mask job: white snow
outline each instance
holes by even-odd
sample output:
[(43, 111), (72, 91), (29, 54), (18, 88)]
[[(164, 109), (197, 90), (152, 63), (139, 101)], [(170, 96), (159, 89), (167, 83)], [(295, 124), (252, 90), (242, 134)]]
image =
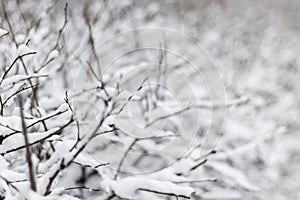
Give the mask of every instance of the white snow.
[[(101, 188), (99, 192), (84, 190), (82, 199), (107, 199), (113, 190), (118, 196), (131, 199), (177, 199), (172, 197), (139, 190), (140, 187), (158, 192), (189, 196), (193, 191), (198, 191), (191, 199), (254, 199), (258, 196), (264, 199), (300, 199), (298, 156), (300, 151), (299, 138), (299, 68), (300, 64), (297, 26), (293, 20), (282, 20), (287, 23), (274, 23), (272, 16), (297, 19), (293, 9), (288, 9), (281, 13), (275, 4), (273, 13), (265, 13), (271, 1), (260, 5), (260, 9), (256, 9), (255, 3), (230, 3), (226, 1), (212, 1), (204, 5), (196, 1), (176, 1), (144, 3), (139, 1), (131, 7), (131, 0), (111, 2), (106, 5), (101, 1), (92, 1), (88, 3), (96, 53), (99, 57), (101, 71), (92, 51), (82, 9), (73, 10), (78, 7), (84, 7), (84, 1), (69, 1), (68, 22), (59, 39), (58, 35), (64, 21), (62, 2), (53, 13), (47, 11), (53, 6), (49, 1), (36, 4), (27, 1), (11, 2), (6, 6), (19, 49), (11, 39), (12, 33), (7, 32), (8, 23), (0, 20), (0, 77), (9, 68), (16, 57), (27, 53), (38, 52), (35, 56), (24, 57), (24, 62), (29, 73), (27, 77), (20, 59), (14, 64), (0, 86), (1, 102), (24, 86), (29, 87), (28, 78), (35, 84), (39, 84), (37, 94), (39, 106), (35, 105), (31, 88), (20, 92), (24, 97), (25, 125), (36, 124), (27, 129), (30, 142), (44, 140), (40, 144), (32, 146), (32, 157), (37, 179), (38, 193), (33, 193), (29, 188), (29, 180), (13, 184), (22, 191), (17, 192), (0, 178), (0, 198), (15, 200), (33, 199), (64, 200), (75, 199), (82, 191), (74, 189), (65, 192), (63, 188), (76, 186), (81, 175), (81, 164), (85, 166), (88, 175), (96, 165), (109, 162), (109, 166), (101, 166), (96, 169), (98, 175), (87, 177), (86, 185), (92, 188)], [(21, 132), (7, 137), (10, 133), (22, 131), (20, 114), (16, 94), (1, 108), (0, 121), (0, 154), (24, 145), (24, 138)], [(14, 181), (28, 179), (28, 166), (24, 149), (0, 156), (0, 174)], [(79, 134), (83, 138), (74, 151), (69, 152), (77, 138), (77, 124), (73, 123), (57, 135), (50, 135), (70, 120), (73, 114), (64, 101), (66, 90), (79, 127)], [(85, 147), (85, 142), (90, 142), (69, 167), (60, 172), (51, 187), (51, 193), (46, 197), (42, 197), (51, 176), (58, 170), (63, 159), (65, 164), (72, 160), (78, 148)], [(119, 129), (88, 140), (106, 108), (106, 115), (114, 105), (113, 115), (107, 118), (97, 132), (108, 131), (114, 126)], [(113, 180), (115, 172), (123, 156), (136, 137), (140, 138), (126, 156), (117, 180)], [(208, 154), (206, 163), (194, 170), (189, 170), (203, 160), (207, 151), (216, 142), (216, 154)], [(97, 75), (102, 78), (106, 91), (100, 86), (86, 62), (90, 63)], [(153, 27), (163, 27), (168, 29), (139, 29), (132, 32), (123, 32), (136, 26)], [(43, 69), (49, 77), (43, 78), (38, 74), (31, 74), (45, 64), (49, 64)], [(24, 22), (20, 27), (20, 15), (14, 11), (19, 5), (29, 29)], [(185, 33), (191, 40), (175, 36), (169, 29)], [(134, 93), (132, 101), (127, 104), (121, 113), (116, 113)], [(140, 91), (134, 92), (146, 77), (145, 85)], [(163, 74), (160, 78), (158, 64), (161, 60)], [(157, 95), (155, 90), (158, 82), (162, 86)], [(48, 132), (40, 123), (44, 118)], [(209, 180), (205, 177), (216, 178), (220, 183)], [(190, 110), (180, 113), (182, 109), (189, 106)], [(167, 52), (160, 52), (159, 47), (166, 48)], [(197, 41), (201, 48), (195, 48)], [(163, 138), (151, 137), (167, 135)], [(50, 139), (55, 151), (50, 147)], [(285, 9), (290, 6), (286, 2)]]
[(5, 35), (8, 34), (8, 33), (9, 32), (4, 29), (0, 28), (0, 38)]
[(16, 172), (11, 170), (5, 169), (6, 170), (2, 170), (0, 174), (3, 177), (8, 180), (14, 182), (12, 181), (17, 181), (26, 179), (27, 178), (26, 174), (20, 172)]
[(58, 50), (55, 50), (51, 51), (51, 52), (48, 57), (48, 61), (56, 58), (59, 56), (59, 51)]
[(46, 74), (33, 74), (29, 75), (15, 75), (4, 79), (1, 85), (0, 89), (2, 89), (9, 86), (13, 85), (20, 82), (21, 81), (31, 78), (45, 77), (49, 76)]
[(4, 156), (0, 156), (0, 173), (4, 170), (6, 170), (9, 165), (9, 163), (2, 157)]
[[(23, 133), (17, 133), (9, 137), (9, 139), (5, 139), (0, 147), (0, 152), (3, 153), (8, 151), (22, 146), (25, 145)], [(37, 132), (28, 134), (28, 139), (30, 144), (33, 143), (34, 143), (40, 140), (48, 138), (51, 134), (55, 133), (60, 128), (56, 127), (44, 132)]]
[(18, 48), (18, 55), (20, 56), (30, 53), (32, 53), (37, 52), (31, 49), (25, 44), (21, 44)]

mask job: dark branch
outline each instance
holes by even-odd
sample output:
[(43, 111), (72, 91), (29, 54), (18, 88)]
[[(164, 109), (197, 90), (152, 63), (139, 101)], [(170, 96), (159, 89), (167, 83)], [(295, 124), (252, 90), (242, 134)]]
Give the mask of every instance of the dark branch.
[(31, 188), (34, 191), (36, 191), (36, 184), (34, 172), (34, 169), (31, 157), (31, 152), (29, 143), (27, 134), (27, 130), (24, 118), (23, 107), (22, 97), (20, 95), (18, 101), (19, 99), (20, 114), (22, 126), (22, 129), (24, 137), (26, 150), (26, 158), (28, 166), (29, 172), (29, 176)]

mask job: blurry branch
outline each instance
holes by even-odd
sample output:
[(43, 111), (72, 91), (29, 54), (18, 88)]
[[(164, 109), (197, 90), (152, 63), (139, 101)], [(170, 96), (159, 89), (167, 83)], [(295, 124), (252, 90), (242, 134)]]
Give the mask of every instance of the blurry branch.
[[(42, 62), (43, 64), (37, 69), (34, 71), (38, 72), (44, 68), (48, 65), (53, 61), (56, 59), (54, 58), (52, 58), (48, 60), (49, 56), (54, 50), (61, 50), (62, 47), (59, 49), (59, 44), (63, 35), (63, 32), (68, 22), (68, 3), (66, 3), (64, 9), (64, 22), (62, 26), (59, 30), (57, 38), (55, 44), (51, 49), (46, 55), (43, 62)], [(51, 10), (55, 4), (51, 7), (50, 6)]]
[[(139, 141), (148, 140), (162, 139), (169, 138), (179, 137), (181, 135), (173, 135), (169, 134), (171, 135), (155, 136), (147, 137), (143, 138), (139, 138)], [(135, 161), (133, 161), (133, 165), (136, 166), (139, 164), (144, 155), (142, 154), (137, 158), (136, 157)], [(138, 146), (141, 147), (143, 149), (144, 153), (147, 153), (148, 151), (149, 150), (142, 145)], [(162, 155), (157, 155), (160, 156)]]
[(177, 200), (179, 197), (187, 199), (191, 199), (190, 198), (189, 196), (182, 195), (178, 195), (174, 193), (163, 192), (149, 189), (143, 188), (139, 188), (138, 190), (149, 192), (163, 195), (172, 196), (176, 197)]
[(26, 158), (28, 166), (29, 174), (29, 176), (31, 188), (34, 191), (36, 191), (36, 184), (34, 172), (34, 169), (31, 157), (31, 152), (29, 143), (27, 133), (27, 129), (24, 118), (23, 107), (22, 97), (20, 95), (18, 101), (19, 101), (20, 113), (21, 120), (23, 133), (24, 137), (26, 152)]
[(154, 139), (158, 139), (169, 138), (178, 137), (181, 135), (177, 134), (170, 134), (168, 135), (156, 136), (152, 136), (143, 138), (139, 138), (139, 140), (148, 140), (151, 139), (149, 140)]
[(24, 22), (24, 23), (26, 27), (26, 34), (28, 34), (30, 30), (30, 26), (29, 28), (25, 15), (24, 17), (24, 14), (22, 10), (21, 11), (20, 0), (16, 0), (18, 11), (19, 9), (20, 15), (21, 17)]
[[(140, 101), (139, 99), (141, 105), (141, 109), (142, 109), (144, 114), (143, 115), (145, 122), (149, 123), (149, 116), (146, 114), (145, 113), (149, 112), (149, 111), (151, 107), (149, 106), (153, 105), (150, 103), (154, 103), (151, 100), (151, 96), (153, 91), (151, 89), (150, 84), (148, 79), (147, 81), (147, 86), (148, 86), (145, 92), (141, 97)], [(145, 104), (143, 107), (143, 103)], [(157, 105), (153, 106), (156, 107), (156, 106)]]
[(125, 159), (127, 156), (130, 150), (131, 150), (138, 140), (138, 138), (134, 139), (127, 149), (123, 156), (122, 157), (118, 165), (116, 173), (114, 177), (114, 180), (116, 180), (121, 170), (121, 168)]
[[(38, 69), (35, 70), (35, 72), (38, 72), (44, 68), (53, 61), (56, 59), (54, 58), (52, 58), (47, 61), (45, 61), (45, 63), (41, 65)], [(50, 52), (48, 56), (47, 54), (46, 59), (48, 58), (51, 52), (50, 50)]]
[(114, 198), (115, 197), (119, 197), (120, 199), (122, 198), (117, 195), (112, 191), (112, 193), (105, 199), (103, 200), (110, 200)]
[(0, 116), (3, 116), (3, 113), (4, 108), (3, 104), (4, 106), (3, 101), (1, 95), (0, 96), (0, 107), (1, 105), (0, 112)]
[(160, 46), (159, 51), (159, 61), (158, 68), (157, 83), (158, 83), (155, 89), (154, 93), (156, 97), (156, 99), (160, 100), (158, 99), (160, 99), (159, 93), (159, 90), (161, 86), (162, 78), (163, 74), (162, 70), (163, 71), (162, 69), (163, 65), (164, 54), (161, 43), (158, 45)]
[(102, 89), (98, 86), (94, 86), (89, 88), (84, 88), (82, 89), (78, 92), (74, 94), (71, 94), (70, 97), (72, 98), (77, 97), (85, 93), (100, 89)]
[(151, 121), (145, 125), (145, 129), (146, 128), (152, 125), (156, 122), (170, 117), (180, 114), (185, 111), (189, 110), (193, 107), (189, 105), (187, 107), (182, 109), (166, 115), (162, 116), (159, 117)]
[(52, 48), (50, 52), (58, 48), (59, 43), (61, 39), (63, 32), (67, 24), (68, 20), (68, 3), (65, 4), (64, 13), (64, 23), (62, 27), (60, 29), (58, 33), (58, 37), (57, 38), (56, 43), (53, 48)]
[(141, 90), (145, 82), (148, 78), (146, 77), (142, 82), (139, 87), (134, 91), (136, 92), (134, 92), (128, 97), (126, 101), (119, 110), (120, 111), (118, 111), (114, 114), (120, 114), (129, 102), (131, 101), (135, 94)]
[(213, 154), (216, 154), (218, 152), (216, 150), (212, 149), (208, 151), (204, 156), (200, 156), (200, 157), (195, 159), (195, 161), (200, 161), (198, 160), (204, 159)]
[(13, 29), (13, 28), (10, 21), (7, 13), (5, 4), (4, 1), (6, 0), (1, 0), (2, 6), (4, 17), (9, 27), (9, 32), (11, 33), (12, 39), (14, 42), (16, 46), (17, 47), (18, 47), (15, 35)]
[(46, 10), (47, 15), (48, 14), (52, 11), (59, 1), (62, 1), (60, 0), (56, 0), (52, 2), (54, 3), (53, 4), (49, 6)]
[(211, 109), (224, 108), (232, 106), (239, 106), (245, 104), (249, 102), (249, 98), (245, 97), (240, 97), (240, 98), (233, 100), (225, 102), (215, 102), (213, 105), (211, 101), (197, 103), (193, 105), (190, 103), (184, 108), (181, 109), (172, 113), (161, 116), (151, 121), (144, 126), (147, 127), (148, 127), (152, 125), (156, 122), (182, 113), (189, 110), (194, 109)]
[(86, 3), (84, 9), (83, 13), (85, 22), (88, 27), (89, 33), (89, 43), (91, 47), (91, 49), (96, 61), (98, 69), (98, 71), (101, 77), (101, 68), (99, 56), (97, 54), (95, 47), (95, 43), (92, 30), (92, 26), (91, 21), (89, 17), (90, 16), (89, 9), (88, 5), (90, 4)]
[(204, 179), (200, 179), (194, 180), (180, 181), (171, 181), (174, 183), (178, 184), (191, 183), (206, 182), (215, 182), (218, 180), (215, 178), (208, 178)]
[(105, 90), (105, 85), (101, 78), (97, 76), (97, 75), (93, 69), (90, 63), (88, 61), (87, 64), (89, 68), (94, 76), (100, 83), (100, 84), (99, 88), (102, 89), (103, 89), (103, 90), (108, 98), (109, 98), (109, 95), (106, 89)]

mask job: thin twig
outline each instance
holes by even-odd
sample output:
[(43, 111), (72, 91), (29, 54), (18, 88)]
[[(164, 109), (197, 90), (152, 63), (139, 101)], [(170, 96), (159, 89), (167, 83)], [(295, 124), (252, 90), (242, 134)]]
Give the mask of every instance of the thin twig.
[(201, 166), (207, 162), (207, 159), (205, 159), (201, 161), (197, 164), (192, 167), (191, 167), (189, 171), (192, 171), (196, 169)]
[(27, 54), (20, 55), (14, 59), (14, 60), (4, 73), (2, 76), (0, 83), (0, 86), (7, 75), (8, 73), (12, 68), (17, 61), (22, 58), (29, 55), (36, 54), (36, 52), (28, 52), (30, 53), (25, 53)]
[[(68, 111), (69, 110), (63, 110), (65, 111), (60, 111), (50, 115), (43, 118), (41, 118), (31, 124), (27, 126), (27, 129), (34, 126), (35, 125), (39, 123), (47, 120), (59, 115), (64, 113)], [(12, 130), (13, 132), (9, 134), (8, 134), (3, 138), (6, 138), (17, 133), (21, 133), (21, 131), (8, 126), (9, 125), (4, 125), (0, 123), (0, 126), (3, 126)]]
[(72, 162), (83, 167), (86, 167), (95, 168), (95, 169), (100, 167), (109, 165), (111, 163), (102, 163), (95, 166), (88, 165), (79, 163), (79, 162), (74, 161)]
[(159, 90), (161, 86), (162, 74), (163, 76), (162, 71), (163, 63), (164, 55), (161, 43), (158, 45), (160, 46), (159, 51), (159, 56), (158, 71), (157, 80), (157, 84), (155, 88), (154, 93), (156, 97), (156, 99), (160, 100), (158, 99), (160, 99), (159, 93)]
[[(28, 146), (31, 146), (39, 143), (42, 142), (51, 137), (54, 135), (60, 134), (64, 128), (68, 127), (73, 121), (73, 119), (72, 119), (64, 125), (60, 127), (59, 128), (59, 129), (52, 133), (40, 139), (35, 141), (28, 144)], [(5, 152), (1, 153), (1, 155), (4, 155), (12, 152), (17, 151), (26, 147), (26, 145), (22, 145), (16, 148), (12, 149), (11, 149)]]
[(23, 107), (22, 97), (20, 95), (18, 101), (19, 99), (20, 114), (22, 126), (23, 133), (25, 142), (26, 152), (26, 158), (28, 166), (29, 172), (29, 176), (31, 188), (34, 191), (36, 191), (36, 183), (35, 178), (34, 169), (31, 157), (31, 152), (28, 138), (27, 134), (27, 130), (26, 125), (24, 118)]
[(215, 182), (218, 180), (215, 178), (207, 178), (203, 179), (192, 180), (182, 181), (171, 181), (174, 183), (179, 184), (188, 183), (192, 183), (207, 182)]
[(64, 13), (64, 23), (62, 27), (60, 28), (56, 42), (56, 43), (50, 52), (51, 52), (56, 49), (57, 49), (61, 38), (64, 30), (67, 24), (68, 20), (68, 3), (65, 4)]
[(88, 27), (89, 33), (89, 44), (91, 45), (91, 49), (96, 61), (98, 69), (98, 71), (101, 77), (101, 68), (99, 56), (97, 54), (95, 47), (95, 42), (93, 37), (92, 26), (89, 16), (90, 16), (89, 9), (88, 4), (89, 6), (88, 2), (86, 5), (85, 3), (84, 12), (83, 10), (84, 20), (85, 22)]
[(237, 106), (248, 103), (249, 102), (249, 98), (245, 97), (240, 97), (240, 98), (226, 102), (216, 102), (213, 104), (210, 102), (203, 102), (195, 104), (192, 104), (190, 103), (185, 107), (177, 111), (175, 111), (172, 113), (168, 114), (158, 117), (155, 119), (146, 124), (145, 127), (148, 127), (152, 125), (158, 121), (177, 115), (195, 108), (200, 109), (213, 109), (227, 107), (233, 106)]
[[(14, 96), (21, 92), (22, 92), (28, 89), (33, 88), (31, 86), (25, 87), (23, 86), (15, 92), (13, 94), (6, 98), (4, 102), (3, 103), (4, 106), (8, 101), (10, 99)], [(35, 87), (36, 87), (39, 85), (37, 84), (35, 85), (32, 86)]]
[(65, 188), (66, 191), (70, 190), (81, 189), (85, 189), (90, 191), (94, 191), (92, 192), (97, 191), (101, 191), (101, 189), (97, 189), (91, 188), (88, 187), (83, 185), (84, 186), (77, 186)]
[(174, 196), (178, 198), (179, 197), (189, 199), (191, 198), (188, 196), (182, 195), (180, 194), (178, 195), (174, 193), (164, 192), (154, 190), (143, 188), (139, 188), (138, 190), (149, 192), (163, 195)]
[[(49, 179), (49, 182), (46, 187), (46, 191), (45, 191), (44, 195), (46, 195), (50, 194), (50, 192), (53, 182), (61, 171), (62, 171), (69, 166), (86, 147), (90, 141), (94, 138), (97, 132), (100, 128), (104, 122), (107, 117), (111, 114), (111, 112), (114, 108), (114, 104), (113, 102), (112, 108), (110, 112), (107, 112), (107, 107), (103, 110), (102, 117), (96, 127), (90, 135), (90, 136), (85, 138), (85, 140), (77, 150), (72, 156), (73, 157), (69, 158), (67, 162), (65, 164), (65, 158), (62, 158), (60, 162), (60, 166)], [(71, 152), (75, 149), (73, 149), (69, 151)]]
[(5, 0), (0, 1), (2, 2), (2, 6), (4, 17), (9, 27), (9, 32), (11, 33), (12, 39), (13, 40), (15, 45), (17, 46), (15, 47), (18, 47), (15, 35), (13, 29), (13, 28), (11, 24), (7, 13), (6, 8), (4, 1)]
[(138, 138), (134, 139), (132, 143), (131, 143), (122, 157), (118, 165), (116, 173), (114, 177), (114, 180), (116, 180), (121, 170), (121, 168), (125, 159), (127, 156), (130, 150), (131, 150), (138, 140)]

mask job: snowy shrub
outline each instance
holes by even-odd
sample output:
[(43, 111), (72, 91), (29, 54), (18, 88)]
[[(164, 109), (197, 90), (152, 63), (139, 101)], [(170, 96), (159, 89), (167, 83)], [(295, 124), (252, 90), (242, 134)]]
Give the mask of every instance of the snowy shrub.
[[(276, 40), (277, 26), (265, 26), (267, 19), (256, 21), (255, 27), (242, 30), (238, 22), (244, 21), (238, 16), (228, 16), (225, 11), (217, 14), (223, 3), (216, 1), (204, 6), (200, 12), (189, 4), (181, 5), (180, 1), (169, 2), (149, 1), (51, 1), (8, 1), (2, 0), (0, 34), (0, 199), (186, 199), (261, 199), (275, 197), (267, 191), (274, 189), (266, 186), (281, 179), (280, 171), (289, 158), (289, 153), (298, 150), (291, 135), (285, 136), (288, 130), (296, 131), (298, 105), (295, 100), (298, 95), (295, 75), (282, 66), (289, 65), (291, 69), (299, 59), (289, 48), (290, 42)], [(188, 9), (181, 17), (187, 30), (179, 30), (178, 21), (173, 19), (178, 14), (177, 9)], [(231, 28), (240, 30), (229, 32), (223, 22), (230, 18), (234, 19)], [(253, 32), (262, 29), (263, 33), (259, 37), (253, 37)], [(247, 14), (241, 14), (245, 20), (252, 20)], [(283, 140), (288, 147), (277, 145)], [(261, 15), (258, 10), (250, 10), (256, 15)], [(211, 19), (211, 13), (216, 13), (216, 17)], [(278, 191), (280, 197), (285, 189)], [(288, 116), (281, 116), (286, 111)], [(281, 49), (279, 53), (273, 49)]]

